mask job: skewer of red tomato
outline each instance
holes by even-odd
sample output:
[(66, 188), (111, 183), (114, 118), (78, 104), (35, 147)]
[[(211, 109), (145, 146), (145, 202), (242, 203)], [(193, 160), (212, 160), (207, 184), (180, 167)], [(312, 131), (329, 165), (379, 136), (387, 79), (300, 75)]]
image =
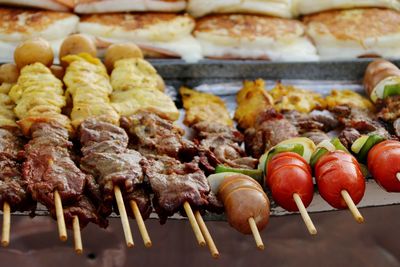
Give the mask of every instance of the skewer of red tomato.
[(359, 162), (366, 163), (369, 171), (377, 183), (388, 192), (400, 192), (400, 142), (395, 140), (386, 140), (381, 136), (374, 134), (368, 136), (366, 135), (362, 136), (355, 141), (351, 148), (352, 152), (356, 154)]
[(273, 197), (276, 203), (288, 211), (294, 212), (299, 211), (308, 230), (312, 236), (318, 233), (306, 209), (312, 201), (314, 193), (314, 189), (312, 177), (312, 171), (308, 162), (315, 147), (314, 143), (309, 138), (294, 138), (280, 143), (272, 149), (260, 160), (264, 166), (265, 183), (270, 189)]
[(310, 163), (314, 170), (314, 173), (318, 189), (321, 197), (333, 207), (339, 209), (343, 209), (348, 208), (351, 212), (358, 223), (363, 223), (364, 219), (356, 206), (362, 199), (364, 195), (366, 186), (365, 182), (365, 178), (358, 163), (356, 158), (348, 152), (346, 148), (341, 144), (339, 140), (336, 138), (331, 141), (326, 140), (319, 144), (311, 159)]

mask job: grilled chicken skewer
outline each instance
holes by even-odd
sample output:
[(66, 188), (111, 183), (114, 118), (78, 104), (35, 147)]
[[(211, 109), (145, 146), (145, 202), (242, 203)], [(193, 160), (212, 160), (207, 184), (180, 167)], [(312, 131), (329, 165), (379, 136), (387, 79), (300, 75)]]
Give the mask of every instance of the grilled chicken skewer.
[[(114, 153), (106, 143), (108, 138), (107, 134), (110, 135), (119, 130), (119, 116), (109, 103), (109, 96), (112, 90), (107, 72), (104, 66), (99, 59), (95, 58), (96, 54), (96, 50), (91, 40), (81, 35), (72, 35), (64, 41), (61, 47), (60, 57), (60, 61), (66, 67), (64, 79), (67, 89), (67, 93), (70, 98), (72, 103), (71, 118), (73, 127), (79, 130), (80, 139), (82, 146), (83, 157), (81, 161), (81, 168), (95, 177), (98, 180), (107, 181), (101, 184), (101, 189), (103, 193), (103, 198), (108, 198), (110, 212), (113, 199), (112, 196), (113, 193), (119, 211), (126, 241), (127, 247), (133, 247), (134, 244), (121, 189), (121, 184), (125, 192), (131, 182), (128, 176), (124, 176), (115, 170), (106, 170), (89, 165), (92, 163), (89, 159), (102, 156), (105, 152), (114, 157), (121, 156), (130, 156), (128, 155)], [(96, 128), (104, 123), (104, 133), (99, 132), (99, 138), (90, 138), (90, 134), (100, 129)], [(112, 164), (107, 167), (113, 167), (113, 162), (106, 160), (105, 164)], [(129, 165), (120, 168), (124, 171), (129, 170)], [(124, 145), (115, 144), (118, 148), (124, 149)], [(103, 164), (100, 157), (99, 160), (99, 165)], [(112, 190), (106, 192), (107, 187)], [(97, 119), (98, 121), (89, 120), (87, 119)], [(129, 158), (122, 158), (125, 160), (129, 161)], [(107, 176), (112, 178), (107, 180)], [(112, 125), (116, 125), (115, 129)], [(109, 129), (105, 128), (109, 125)]]
[(22, 149), (23, 144), (19, 127), (15, 122), (16, 118), (13, 111), (14, 105), (8, 95), (12, 85), (16, 83), (18, 78), (19, 72), (17, 68), (14, 64), (5, 64), (0, 67), (0, 164), (1, 168), (0, 179), (0, 204), (3, 209), (3, 220), (1, 240), (2, 246), (8, 246), (10, 241), (11, 215), (11, 210), (16, 210), (23, 211), (31, 209), (33, 211), (36, 205), (30, 197), (26, 190), (26, 184), (22, 178), (22, 170), (18, 152)]
[[(192, 216), (193, 212), (188, 200), (197, 205), (208, 202), (203, 197), (209, 190), (206, 179), (200, 174), (200, 170), (195, 163), (191, 164), (186, 163), (182, 164), (174, 159), (179, 158), (180, 151), (189, 151), (194, 148), (183, 140), (179, 129), (172, 125), (172, 121), (178, 119), (179, 112), (171, 99), (164, 92), (164, 83), (153, 67), (144, 59), (139, 49), (131, 44), (112, 45), (106, 52), (105, 59), (108, 69), (112, 70), (111, 81), (114, 91), (111, 96), (111, 103), (123, 118), (121, 125), (126, 129), (133, 139), (142, 139), (138, 135), (141, 127), (152, 128), (156, 131), (163, 131), (167, 136), (157, 144), (156, 140), (147, 142), (143, 139), (143, 144), (136, 144), (136, 148), (149, 159), (150, 166), (146, 168), (151, 187), (156, 196), (153, 200), (159, 215), (165, 212), (169, 214), (174, 213), (176, 209), (183, 206), (190, 221), (198, 242), (201, 246), (206, 243), (195, 218), (202, 217), (195, 211), (196, 216)], [(183, 190), (191, 190), (187, 194), (189, 198), (181, 203), (171, 199), (175, 205), (164, 205), (160, 201), (167, 189), (160, 187), (158, 180), (162, 177), (173, 186), (178, 186), (177, 182), (182, 178), (182, 184), (188, 185), (191, 178), (202, 182), (193, 188), (189, 187)], [(156, 147), (169, 144), (167, 151), (161, 151)], [(164, 169), (168, 166), (174, 166), (169, 174)], [(171, 180), (174, 175), (180, 178), (175, 181)], [(179, 175), (181, 171), (190, 173), (186, 175)], [(178, 165), (185, 169), (178, 171)], [(159, 218), (164, 220), (164, 214)], [(157, 169), (162, 172), (157, 174)], [(201, 226), (204, 223), (200, 221)]]
[[(66, 104), (62, 82), (55, 77), (47, 66), (52, 65), (53, 57), (51, 48), (47, 42), (41, 39), (33, 39), (22, 43), (16, 50), (14, 56), (17, 66), (21, 67), (21, 72), (17, 82), (10, 91), (9, 96), (16, 104), (14, 111), (19, 119), (18, 123), (25, 136), (32, 137), (25, 147), (25, 155), (26, 159), (23, 166), (23, 176), (28, 185), (28, 190), (32, 195), (33, 199), (38, 201), (48, 207), (52, 215), (57, 218), (60, 239), (64, 241), (67, 239), (66, 224), (63, 217), (67, 220), (67, 226), (73, 228), (73, 222), (78, 220), (81, 227), (85, 226), (90, 221), (105, 226), (106, 222), (99, 217), (90, 199), (84, 195), (85, 186), (90, 178), (77, 168), (72, 158), (71, 151), (72, 143), (68, 140), (72, 130), (69, 118), (61, 114), (61, 110)], [(81, 254), (82, 248), (77, 246), (76, 251)]]

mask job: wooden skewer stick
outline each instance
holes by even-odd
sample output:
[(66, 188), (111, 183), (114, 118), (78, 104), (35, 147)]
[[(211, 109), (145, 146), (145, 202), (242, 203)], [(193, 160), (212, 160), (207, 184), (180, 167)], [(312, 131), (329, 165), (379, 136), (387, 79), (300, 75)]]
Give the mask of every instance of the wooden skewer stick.
[(258, 249), (260, 250), (264, 250), (265, 246), (264, 245), (261, 237), (259, 232), (255, 221), (253, 217), (250, 217), (248, 220), (250, 227), (252, 232)]
[(205, 240), (197, 222), (194, 215), (190, 205), (187, 201), (184, 204), (184, 208), (190, 222), (192, 228), (197, 240), (199, 245), (203, 248), (206, 244)]
[(73, 218), (73, 228), (74, 240), (75, 252), (80, 255), (81, 253), (82, 255), (83, 249), (81, 235), (79, 220), (78, 216), (75, 215)]
[(11, 218), (11, 213), (9, 204), (6, 202), (4, 202), (3, 205), (3, 217), (2, 234), (1, 243), (3, 247), (7, 247), (9, 244), (10, 236)]
[(358, 223), (362, 223), (364, 222), (364, 218), (363, 217), (354, 203), (351, 197), (347, 191), (342, 189), (341, 194), (347, 205), (353, 216)]
[(300, 197), (297, 193), (294, 193), (293, 196), (295, 202), (301, 215), (304, 222), (308, 230), (311, 235), (316, 235), (317, 233), (317, 231), (306, 209)]
[(65, 223), (63, 210), (62, 203), (60, 196), (57, 190), (55, 191), (54, 192), (54, 197), (56, 214), (58, 229), (59, 233), (59, 237), (61, 241), (66, 241), (67, 239), (67, 232)]
[(130, 204), (131, 208), (135, 217), (140, 232), (146, 248), (150, 248), (152, 246), (152, 242), (150, 238), (146, 227), (139, 209), (136, 202), (132, 200), (131, 199)]
[(120, 186), (115, 186), (114, 189), (115, 196), (117, 204), (121, 219), (123, 229), (127, 246), (127, 247), (132, 248), (134, 245), (133, 239), (129, 223), (128, 218), (123, 199), (121, 191), (119, 187)]
[(204, 237), (209, 248), (211, 254), (213, 258), (218, 258), (219, 256), (219, 252), (207, 227), (199, 211), (195, 211), (195, 217), (197, 221), (201, 231)]

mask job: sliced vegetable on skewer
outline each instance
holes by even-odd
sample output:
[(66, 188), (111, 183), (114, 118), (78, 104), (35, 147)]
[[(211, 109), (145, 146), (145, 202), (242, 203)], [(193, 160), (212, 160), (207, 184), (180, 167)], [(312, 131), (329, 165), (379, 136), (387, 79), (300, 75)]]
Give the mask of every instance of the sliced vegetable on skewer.
[(355, 205), (359, 203), (364, 195), (365, 191), (365, 180), (357, 160), (350, 154), (340, 149), (341, 146), (335, 140), (336, 146), (329, 142), (325, 142), (318, 147), (311, 158), (311, 165), (314, 169), (315, 176), (319, 192), (322, 198), (335, 208), (340, 209), (349, 208), (357, 222), (362, 223), (364, 219), (359, 212)]
[(312, 172), (308, 162), (315, 148), (315, 144), (308, 138), (301, 137), (290, 139), (280, 143), (270, 150), (267, 154), (265, 166), (265, 183), (270, 188), (273, 197), (277, 204), (289, 211), (300, 211), (302, 217), (310, 234), (315, 235), (317, 231), (308, 214), (306, 209), (310, 204), (313, 198), (314, 190), (312, 176)]

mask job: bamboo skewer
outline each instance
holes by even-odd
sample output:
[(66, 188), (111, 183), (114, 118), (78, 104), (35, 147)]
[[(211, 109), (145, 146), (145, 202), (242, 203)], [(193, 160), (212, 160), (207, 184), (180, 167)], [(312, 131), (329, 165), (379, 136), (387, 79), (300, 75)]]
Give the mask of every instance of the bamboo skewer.
[(54, 197), (56, 214), (58, 229), (59, 233), (59, 237), (61, 241), (66, 241), (67, 239), (67, 234), (66, 227), (65, 223), (63, 210), (62, 203), (60, 196), (57, 190), (55, 190), (54, 193)]
[(134, 215), (140, 232), (145, 246), (146, 248), (150, 248), (152, 246), (152, 242), (150, 238), (146, 227), (139, 209), (136, 202), (132, 200), (131, 199), (130, 204), (131, 208)]
[(6, 202), (4, 202), (3, 205), (3, 217), (2, 234), (1, 243), (3, 247), (7, 247), (9, 245), (10, 237), (11, 218), (11, 213), (9, 204)]
[(119, 187), (120, 186), (114, 186), (114, 192), (119, 212), (120, 213), (121, 221), (124, 233), (127, 246), (129, 248), (133, 247), (134, 245), (133, 239), (129, 223), (128, 218), (123, 199), (121, 191)]
[(189, 203), (186, 201), (184, 204), (184, 208), (187, 216), (190, 222), (192, 228), (197, 240), (199, 245), (203, 248), (206, 244), (205, 240), (198, 224), (196, 220), (193, 212)]
[(79, 220), (78, 216), (75, 215), (73, 218), (73, 228), (74, 240), (75, 252), (78, 254), (82, 254), (83, 250), (81, 235)]
[(260, 250), (264, 250), (265, 246), (264, 245), (261, 237), (259, 232), (255, 221), (253, 217), (250, 217), (248, 220), (254, 238), (258, 249)]
[(342, 190), (341, 193), (342, 196), (352, 214), (355, 219), (358, 223), (362, 223), (364, 222), (364, 218), (363, 217), (354, 203), (351, 197), (347, 191), (346, 190)]
[(306, 209), (300, 197), (297, 193), (293, 193), (293, 198), (297, 206), (303, 220), (308, 230), (311, 235), (316, 235), (317, 233), (317, 231)]
[(211, 254), (213, 258), (218, 258), (219, 256), (219, 252), (209, 231), (199, 211), (195, 211), (195, 216), (198, 224), (202, 233), (209, 248)]

